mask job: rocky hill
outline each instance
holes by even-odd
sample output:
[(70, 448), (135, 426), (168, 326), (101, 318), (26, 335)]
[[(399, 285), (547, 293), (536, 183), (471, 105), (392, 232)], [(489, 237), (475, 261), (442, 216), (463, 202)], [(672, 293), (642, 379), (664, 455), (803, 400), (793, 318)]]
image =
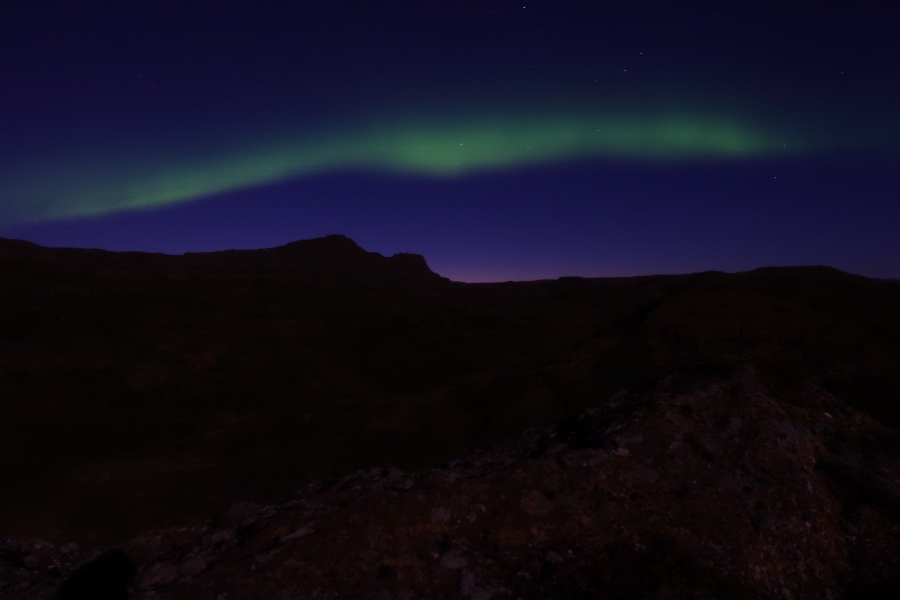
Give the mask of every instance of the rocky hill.
[(96, 551), (119, 546), (137, 566), (133, 597), (507, 597), (540, 598), (581, 597), (895, 597), (897, 589), (898, 434), (900, 403), (900, 285), (817, 267), (616, 279), (582, 279), (478, 285), (451, 282), (431, 272), (420, 256), (370, 254), (346, 238), (334, 236), (273, 249), (174, 256), (47, 248), (0, 239), (0, 575), (0, 593), (10, 597), (44, 597)]
[[(788, 402), (772, 396), (750, 365), (736, 361), (718, 365), (718, 373), (675, 373), (644, 394), (622, 393), (553, 428), (527, 430), (517, 439), (424, 472), (374, 468), (331, 481), (312, 483), (294, 496), (269, 506), (241, 502), (219, 517), (193, 526), (148, 532), (120, 546), (139, 566), (133, 596), (144, 598), (470, 598), (895, 598), (900, 588), (900, 432), (885, 428), (812, 384)], [(92, 548), (21, 539), (4, 542), (6, 597), (43, 599), (79, 561), (92, 556)]]

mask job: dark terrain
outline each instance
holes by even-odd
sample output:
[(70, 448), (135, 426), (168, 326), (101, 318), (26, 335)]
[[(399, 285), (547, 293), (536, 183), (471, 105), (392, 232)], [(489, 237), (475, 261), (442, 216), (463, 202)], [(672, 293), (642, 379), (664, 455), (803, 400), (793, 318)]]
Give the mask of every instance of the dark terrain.
[(431, 272), (421, 256), (369, 254), (341, 235), (271, 249), (176, 256), (50, 248), (0, 239), (0, 595), (43, 598), (95, 550), (118, 545), (138, 564), (135, 596), (174, 598), (380, 597), (400, 598), (745, 598), (896, 597), (900, 585), (900, 282), (872, 280), (823, 267), (760, 269), (752, 272), (487, 284), (453, 283)]

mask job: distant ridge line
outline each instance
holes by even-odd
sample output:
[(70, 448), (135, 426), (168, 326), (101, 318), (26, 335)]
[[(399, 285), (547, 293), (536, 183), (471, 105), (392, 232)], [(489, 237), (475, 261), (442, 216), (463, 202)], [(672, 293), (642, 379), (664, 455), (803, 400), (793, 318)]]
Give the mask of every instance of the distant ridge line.
[[(355, 264), (360, 267), (367, 262), (373, 267), (383, 261), (407, 275), (420, 275), (450, 281), (432, 271), (423, 255), (409, 252), (399, 252), (389, 256), (366, 250), (352, 239), (342, 234), (330, 234), (322, 237), (297, 240), (273, 247), (245, 249), (228, 249), (177, 254), (137, 250), (109, 250), (98, 248), (55, 247), (45, 246), (26, 240), (0, 237), (0, 260), (8, 259), (10, 251), (22, 258), (29, 253), (49, 253), (56, 256), (63, 255), (79, 259), (104, 257), (113, 260), (117, 258), (158, 257), (163, 261), (196, 260), (214, 260), (218, 262), (226, 257), (239, 258), (234, 262), (247, 266), (257, 258), (276, 260), (297, 267), (340, 268)], [(715, 270), (681, 273), (665, 273), (603, 277), (570, 275), (538, 280), (479, 282), (471, 285), (496, 285), (519, 283), (555, 282), (569, 286), (589, 281), (692, 276), (739, 276), (753, 273), (826, 272), (894, 284), (900, 283), (900, 278), (875, 278), (848, 272), (826, 265), (799, 265), (795, 266), (766, 266), (735, 272)], [(310, 261), (305, 265), (292, 264), (292, 259)]]

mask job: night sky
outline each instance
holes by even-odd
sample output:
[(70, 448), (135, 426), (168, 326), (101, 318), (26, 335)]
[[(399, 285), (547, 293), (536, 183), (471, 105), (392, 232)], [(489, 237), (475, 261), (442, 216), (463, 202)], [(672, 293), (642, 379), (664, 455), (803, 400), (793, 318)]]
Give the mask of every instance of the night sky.
[(169, 252), (268, 247), (332, 233), (346, 234), (369, 251), (421, 253), (436, 272), (457, 280), (478, 281), (750, 269), (761, 266), (823, 264), (874, 277), (900, 278), (900, 9), (892, 2), (856, 2), (824, 8), (814, 3), (512, 2), (420, 2), (374, 2), (10, 2), (0, 5), (0, 235), (51, 245)]

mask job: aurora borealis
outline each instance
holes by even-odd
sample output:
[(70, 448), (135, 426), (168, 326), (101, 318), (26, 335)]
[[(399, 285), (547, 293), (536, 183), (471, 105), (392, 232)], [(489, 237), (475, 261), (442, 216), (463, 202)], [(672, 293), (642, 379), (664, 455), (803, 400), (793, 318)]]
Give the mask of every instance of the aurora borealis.
[(790, 139), (791, 150), (778, 137), (761, 135), (751, 129), (701, 118), (663, 118), (659, 119), (566, 117), (546, 118), (540, 116), (513, 122), (475, 120), (442, 127), (402, 124), (380, 129), (334, 135), (318, 140), (296, 139), (253, 144), (238, 152), (197, 158), (161, 165), (148, 159), (147, 166), (115, 166), (119, 177), (109, 177), (111, 157), (101, 168), (76, 161), (45, 181), (34, 175), (22, 179), (15, 194), (36, 197), (42, 212), (30, 215), (25, 208), (21, 217), (42, 218), (97, 214), (129, 208), (154, 207), (308, 175), (337, 170), (365, 170), (433, 176), (443, 178), (460, 176), (473, 172), (563, 161), (567, 159), (613, 158), (652, 162), (704, 158), (731, 158), (785, 155), (798, 152), (799, 142)]
[[(266, 214), (280, 235), (255, 235), (243, 244), (272, 245), (297, 237), (346, 232), (378, 252), (424, 251), (409, 233), (357, 227), (344, 208), (357, 200), (320, 194), (303, 197), (304, 182), (376, 179), (399, 187), (380, 200), (381, 215), (398, 214), (404, 183), (473, 196), (486, 179), (513, 181), (534, 169), (562, 174), (619, 165), (643, 180), (669, 176), (678, 165), (697, 176), (696, 194), (720, 193), (719, 175), (764, 171), (807, 183), (769, 209), (774, 223), (799, 206), (833, 215), (841, 206), (810, 207), (810, 198), (825, 198), (836, 182), (798, 175), (812, 163), (882, 165), (865, 176), (869, 197), (848, 199), (843, 210), (865, 210), (864, 221), (887, 229), (896, 224), (897, 212), (890, 204), (897, 150), (898, 57), (892, 51), (897, 12), (874, 7), (804, 10), (797, 6), (727, 3), (675, 8), (652, 2), (591, 7), (545, 3), (365, 4), (349, 2), (299, 8), (284, 4), (214, 7), (199, 3), (75, 8), (52, 2), (2, 9), (0, 16), (3, 135), (0, 139), (0, 234), (44, 243), (177, 252), (232, 247), (247, 221), (234, 206), (234, 197)], [(602, 180), (587, 178), (595, 188), (567, 197), (503, 185), (468, 218), (472, 227), (518, 211), (536, 220), (479, 247), (486, 261), (520, 251), (524, 258), (541, 221), (603, 219), (601, 206), (640, 193), (640, 186), (612, 191)], [(443, 268), (470, 279), (607, 273), (627, 271), (623, 262), (545, 251), (540, 269), (487, 267), (458, 263)], [(803, 251), (728, 262), (719, 260), (735, 251), (709, 247), (707, 260), (682, 260), (677, 265), (634, 265), (632, 270), (751, 267), (754, 260), (820, 262), (814, 250), (843, 217), (826, 226), (803, 228), (788, 245)], [(173, 236), (162, 233), (131, 234), (131, 247), (114, 231), (121, 219), (168, 231), (186, 221), (180, 210), (199, 213), (218, 203), (231, 209), (183, 234), (181, 244), (146, 242)], [(685, 221), (707, 220), (691, 206), (715, 207), (712, 227), (741, 227), (740, 206), (769, 205), (764, 198), (662, 205)], [(900, 261), (884, 260), (889, 244), (843, 267), (888, 276), (900, 276)], [(429, 197), (405, 209), (433, 228), (427, 239), (448, 235), (440, 220), (455, 220), (447, 206), (429, 213)], [(268, 199), (288, 188), (298, 190), (291, 209), (280, 216)], [(461, 253), (455, 240), (429, 244), (432, 262)], [(758, 239), (766, 233), (762, 220), (755, 231), (736, 231), (731, 239)], [(298, 224), (293, 234), (279, 228), (288, 217)], [(853, 180), (857, 172), (850, 167), (833, 170)]]

